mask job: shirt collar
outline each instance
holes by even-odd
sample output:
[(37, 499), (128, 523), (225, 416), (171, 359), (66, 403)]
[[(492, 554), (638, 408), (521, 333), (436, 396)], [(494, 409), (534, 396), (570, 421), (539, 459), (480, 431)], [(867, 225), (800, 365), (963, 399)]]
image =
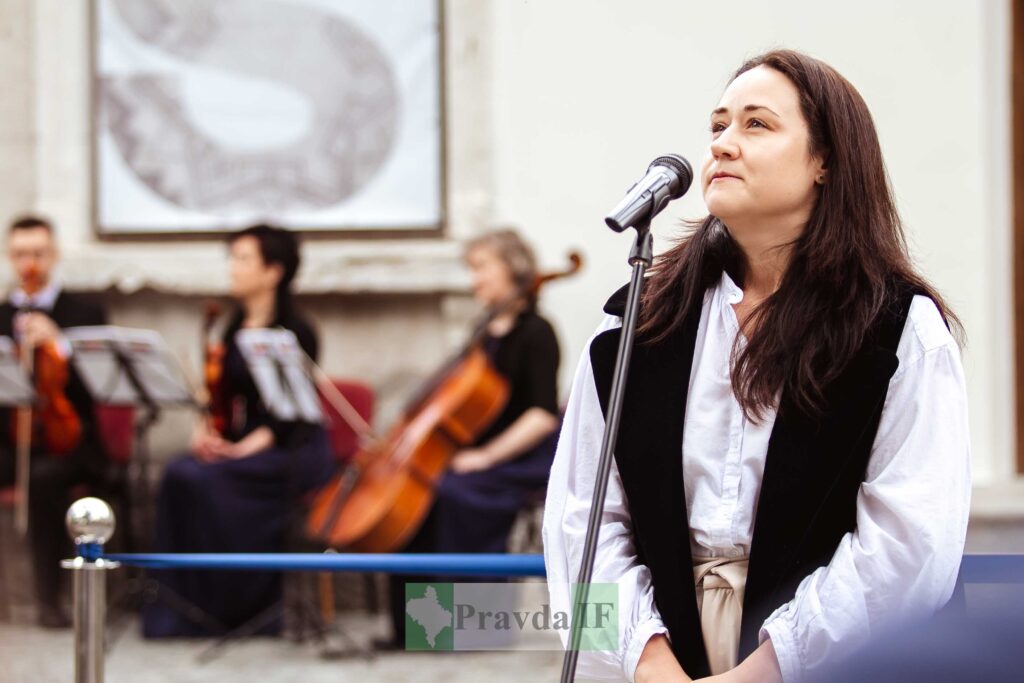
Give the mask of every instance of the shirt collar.
[(730, 305), (738, 303), (743, 300), (744, 292), (735, 283), (726, 271), (723, 268), (721, 279), (718, 287), (723, 294), (723, 299), (726, 304)]
[(61, 292), (62, 288), (58, 279), (54, 278), (41, 291), (30, 297), (20, 286), (11, 291), (10, 302), (16, 309), (31, 308), (48, 311), (52, 310)]

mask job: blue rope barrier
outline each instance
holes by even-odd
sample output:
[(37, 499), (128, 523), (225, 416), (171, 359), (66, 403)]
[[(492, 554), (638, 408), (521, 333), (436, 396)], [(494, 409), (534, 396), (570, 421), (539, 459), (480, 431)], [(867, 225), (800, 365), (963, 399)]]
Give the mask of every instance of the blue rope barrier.
[(109, 554), (104, 557), (122, 564), (154, 569), (212, 569), (345, 572), (373, 572), (460, 576), (521, 577), (545, 577), (543, 556), (538, 554), (365, 554), (317, 553), (245, 554), (241, 553), (168, 553), (164, 554)]
[[(519, 577), (542, 577), (546, 576), (542, 554), (363, 554), (303, 553), (261, 554), (186, 553), (182, 554), (110, 554), (103, 557), (123, 564), (155, 569), (220, 569), (290, 571), (372, 572), (462, 576)], [(972, 554), (964, 556), (961, 567), (961, 578), (966, 584), (1024, 584), (1024, 555), (996, 554)]]
[(90, 542), (86, 543), (81, 543), (76, 546), (78, 555), (88, 561), (95, 561), (101, 557), (103, 549), (102, 544), (95, 542)]

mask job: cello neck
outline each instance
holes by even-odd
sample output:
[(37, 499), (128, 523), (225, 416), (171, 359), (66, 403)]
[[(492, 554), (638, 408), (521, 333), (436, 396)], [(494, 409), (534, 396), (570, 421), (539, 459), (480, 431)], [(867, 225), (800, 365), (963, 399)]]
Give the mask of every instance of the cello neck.
[(508, 298), (484, 312), (479, 321), (475, 324), (468, 340), (456, 353), (449, 357), (439, 370), (429, 377), (406, 405), (403, 412), (407, 414), (416, 410), (426, 398), (430, 396), (454, 367), (474, 349), (481, 347), (487, 335), (490, 324), (503, 315), (527, 308), (530, 301), (536, 299), (543, 285), (552, 281), (573, 275), (579, 271), (582, 266), (582, 257), (578, 252), (572, 251), (567, 255), (568, 265), (565, 269), (537, 275), (528, 286), (519, 288)]

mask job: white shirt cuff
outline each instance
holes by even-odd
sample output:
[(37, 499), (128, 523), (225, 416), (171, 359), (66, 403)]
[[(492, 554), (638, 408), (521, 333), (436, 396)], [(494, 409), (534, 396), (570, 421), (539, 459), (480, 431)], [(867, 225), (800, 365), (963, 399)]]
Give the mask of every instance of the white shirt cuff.
[(659, 618), (651, 618), (636, 626), (623, 658), (623, 670), (629, 683), (634, 683), (635, 672), (640, 658), (647, 643), (653, 636), (660, 634), (667, 634), (667, 629)]
[(758, 641), (762, 643), (770, 638), (781, 671), (783, 683), (801, 683), (803, 670), (799, 658), (797, 646), (791, 630), (784, 617), (776, 614), (769, 618), (761, 628)]

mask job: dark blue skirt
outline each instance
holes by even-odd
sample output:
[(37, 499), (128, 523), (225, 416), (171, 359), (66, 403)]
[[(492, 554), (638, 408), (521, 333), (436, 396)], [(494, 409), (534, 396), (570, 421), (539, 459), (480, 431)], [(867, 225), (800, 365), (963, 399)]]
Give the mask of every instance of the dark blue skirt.
[(407, 550), (422, 552), (449, 552), (500, 553), (507, 552), (509, 535), (519, 512), (530, 502), (531, 498), (541, 494), (546, 486), (552, 464), (557, 437), (557, 433), (533, 450), (513, 460), (482, 471), (460, 474), (450, 471), (444, 474), (437, 488), (434, 504), (425, 522)]
[[(326, 433), (320, 430), (304, 444), (292, 450), (274, 447), (246, 458), (206, 464), (187, 454), (167, 465), (157, 500), (155, 552), (273, 553), (285, 550), (288, 528), (297, 522), (298, 499), (306, 492), (327, 482), (335, 466)], [(230, 630), (256, 617), (282, 599), (281, 573), (213, 570), (159, 570), (152, 573), (162, 586), (154, 601), (143, 607), (142, 622), (144, 637), (199, 636), (214, 635), (209, 627), (184, 616), (176, 595), (201, 609), (206, 615)], [(260, 633), (271, 634), (280, 631), (280, 619), (272, 620)]]

